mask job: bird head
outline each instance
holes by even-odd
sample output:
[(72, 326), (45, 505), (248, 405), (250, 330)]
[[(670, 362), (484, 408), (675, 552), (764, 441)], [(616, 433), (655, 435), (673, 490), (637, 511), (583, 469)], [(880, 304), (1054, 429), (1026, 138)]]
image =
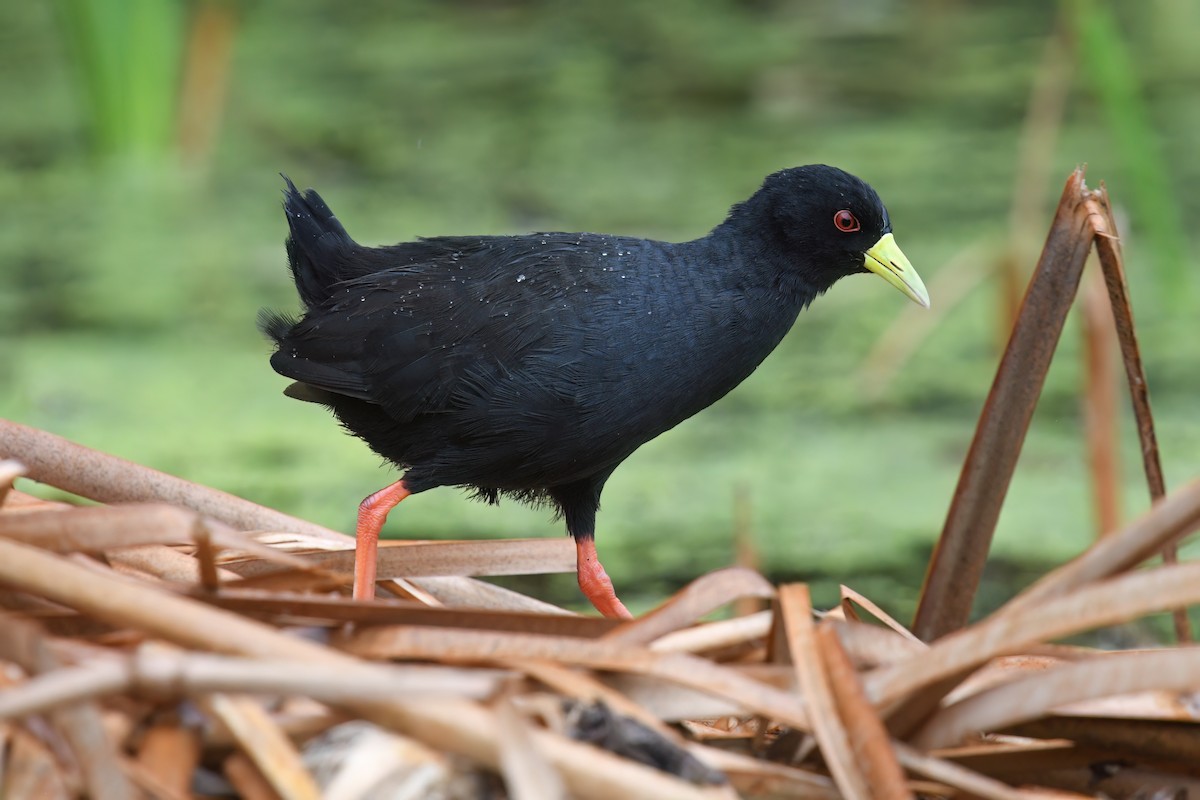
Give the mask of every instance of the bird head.
[(771, 248), (818, 291), (823, 291), (843, 276), (865, 272), (877, 274), (912, 300), (929, 308), (929, 296), (921, 278), (895, 242), (888, 213), (875, 190), (864, 181), (840, 169), (823, 165), (810, 165), (779, 171), (767, 177), (758, 193), (742, 206), (757, 221)]

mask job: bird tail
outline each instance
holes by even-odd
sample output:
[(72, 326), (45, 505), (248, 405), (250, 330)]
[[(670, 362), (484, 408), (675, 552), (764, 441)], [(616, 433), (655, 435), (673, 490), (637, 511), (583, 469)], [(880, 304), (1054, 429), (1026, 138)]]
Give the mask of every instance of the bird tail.
[(302, 301), (308, 309), (329, 298), (335, 284), (352, 276), (347, 273), (349, 257), (359, 246), (349, 235), (328, 206), (314, 190), (309, 189), (302, 195), (287, 175), (282, 175), (286, 183), (284, 207), (289, 227), (289, 236), (285, 243), (290, 268), (296, 288)]

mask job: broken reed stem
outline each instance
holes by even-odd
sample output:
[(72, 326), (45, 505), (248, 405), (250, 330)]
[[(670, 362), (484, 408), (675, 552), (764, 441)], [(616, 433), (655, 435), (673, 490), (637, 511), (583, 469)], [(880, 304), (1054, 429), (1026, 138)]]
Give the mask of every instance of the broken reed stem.
[(790, 584), (779, 587), (776, 620), (780, 626), (787, 648), (787, 655), (795, 671), (798, 685), (805, 700), (814, 735), (826, 764), (838, 787), (849, 800), (871, 800), (872, 792), (868, 777), (861, 770), (854, 756), (846, 727), (838, 712), (829, 674), (823, 661), (816, 636), (808, 587), (802, 584)]
[(90, 499), (106, 503), (139, 502), (163, 502), (211, 517), (239, 530), (279, 530), (339, 541), (349, 539), (345, 535), (214, 489), (187, 481), (80, 445), (55, 435), (0, 418), (0, 456), (18, 459), (27, 469), (26, 475), (31, 479)]
[[(1094, 239), (1111, 305), (1115, 326), (1129, 386), (1141, 449), (1144, 470), (1152, 504), (1166, 495), (1166, 486), (1150, 403), (1148, 386), (1138, 344), (1117, 227), (1108, 198), (1106, 186), (1101, 184), (1099, 200), (1090, 201), (1088, 219), (1094, 233)], [(1175, 609), (1172, 614), (1177, 639), (1182, 643), (1194, 640), (1186, 609)], [(1171, 565), (1178, 561), (1176, 544), (1172, 544), (1163, 549), (1163, 560)]]
[[(546, 538), (413, 542), (380, 542), (377, 573), (380, 580), (396, 577), (495, 575), (525, 575), (555, 573), (574, 573), (576, 565), (575, 547), (569, 537)], [(304, 577), (294, 569), (282, 569), (276, 564), (263, 560), (227, 563), (226, 568), (246, 579), (245, 586), (269, 587), (274, 580), (281, 583)], [(356, 555), (351, 547), (343, 550), (332, 550), (293, 556), (308, 572), (316, 570), (338, 573), (351, 573)]]
[(967, 622), (1006, 493), (1056, 346), (1079, 283), (1083, 265), (1093, 237), (1085, 201), (1088, 196), (1081, 169), (1076, 169), (1067, 181), (1046, 242), (980, 418), (941, 535), (930, 562), (913, 627), (914, 634), (928, 642), (962, 627)]
[(877, 800), (912, 800), (913, 795), (907, 788), (904, 773), (899, 763), (886, 729), (875, 707), (867, 700), (858, 674), (847, 653), (841, 644), (836, 630), (829, 624), (823, 624), (815, 627), (815, 640), (828, 675), (835, 704), (849, 734), (851, 751), (869, 787), (873, 798)]

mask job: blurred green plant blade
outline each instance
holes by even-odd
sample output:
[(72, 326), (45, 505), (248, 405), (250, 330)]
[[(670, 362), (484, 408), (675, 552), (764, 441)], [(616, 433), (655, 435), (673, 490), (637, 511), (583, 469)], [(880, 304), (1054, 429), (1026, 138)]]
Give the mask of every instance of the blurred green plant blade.
[(1068, 0), (1067, 7), (1076, 38), (1078, 55), (1085, 75), (1101, 107), (1129, 183), (1128, 190), (1123, 197), (1129, 205), (1136, 225), (1144, 231), (1152, 252), (1159, 289), (1166, 304), (1176, 310), (1186, 307), (1194, 289), (1187, 267), (1187, 244), (1177, 200), (1172, 190), (1160, 144), (1139, 84), (1138, 71), (1110, 7), (1101, 0)]
[(184, 5), (180, 3), (148, 0), (58, 0), (58, 18), (65, 43), (73, 59), (81, 98), (87, 109), (95, 152), (102, 157), (154, 158), (167, 152), (173, 144), (179, 74), (184, 43), (183, 28)]

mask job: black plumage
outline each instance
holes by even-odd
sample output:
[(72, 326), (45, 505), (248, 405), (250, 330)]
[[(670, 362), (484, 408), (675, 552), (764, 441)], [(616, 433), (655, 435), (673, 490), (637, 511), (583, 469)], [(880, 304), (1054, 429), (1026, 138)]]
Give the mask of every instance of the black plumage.
[[(788, 332), (801, 310), (843, 276), (872, 269), (921, 302), (925, 291), (893, 243), (887, 211), (870, 185), (833, 167), (809, 166), (773, 173), (750, 199), (733, 207), (725, 221), (700, 240), (676, 243), (585, 233), (543, 233), (519, 236), (437, 237), (380, 248), (357, 244), (314, 190), (301, 194), (289, 180), (284, 201), (290, 232), (286, 247), (294, 281), (305, 308), (300, 319), (264, 311), (261, 326), (278, 345), (270, 365), (295, 381), (288, 394), (328, 405), (346, 428), (403, 470), (406, 494), (446, 485), (466, 486), (492, 502), (500, 495), (552, 502), (577, 540), (591, 540), (603, 484), (616, 467), (641, 445), (718, 400), (748, 376)], [(887, 241), (889, 268), (871, 253)]]

